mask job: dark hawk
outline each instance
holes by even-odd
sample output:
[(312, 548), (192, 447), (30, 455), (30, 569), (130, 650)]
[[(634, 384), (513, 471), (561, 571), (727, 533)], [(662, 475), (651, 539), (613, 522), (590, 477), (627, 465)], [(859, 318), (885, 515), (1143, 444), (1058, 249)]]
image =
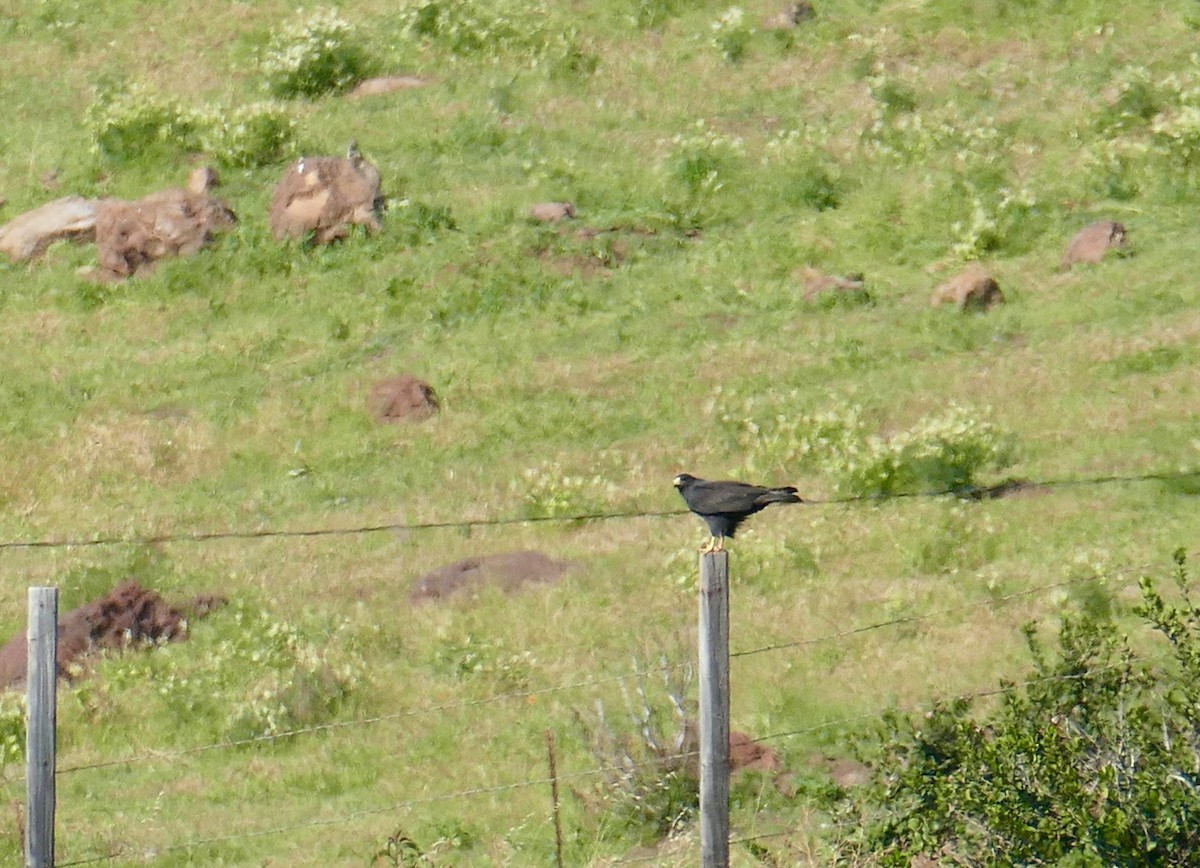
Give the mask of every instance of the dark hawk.
[(723, 550), (725, 537), (732, 538), (740, 524), (753, 514), (774, 503), (786, 504), (803, 502), (795, 487), (770, 488), (732, 481), (706, 481), (687, 474), (681, 474), (675, 478), (674, 483), (689, 509), (704, 520), (710, 530), (711, 540), (700, 550), (704, 553)]

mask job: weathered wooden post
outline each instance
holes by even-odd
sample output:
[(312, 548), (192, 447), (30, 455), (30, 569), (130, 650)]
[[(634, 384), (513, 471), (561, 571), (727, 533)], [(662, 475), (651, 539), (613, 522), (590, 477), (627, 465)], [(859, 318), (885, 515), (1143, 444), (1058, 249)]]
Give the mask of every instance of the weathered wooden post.
[(52, 868), (55, 862), (54, 847), (54, 833), (56, 798), (55, 781), (56, 731), (56, 673), (58, 589), (51, 587), (31, 587), (28, 592), (27, 655), (27, 705), (26, 774), (27, 792), (25, 848), (25, 868)]
[(725, 551), (700, 554), (699, 647), (699, 683), (700, 717), (699, 722), (701, 867), (706, 868), (728, 868), (729, 862), (729, 605), (728, 556)]

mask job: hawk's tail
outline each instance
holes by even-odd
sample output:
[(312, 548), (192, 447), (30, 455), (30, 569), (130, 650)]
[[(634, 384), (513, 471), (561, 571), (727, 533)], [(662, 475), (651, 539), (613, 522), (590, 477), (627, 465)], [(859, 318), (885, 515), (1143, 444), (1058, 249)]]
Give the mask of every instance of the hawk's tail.
[(799, 496), (797, 488), (789, 486), (770, 489), (758, 499), (762, 504), (779, 503), (799, 503), (803, 502), (802, 498)]

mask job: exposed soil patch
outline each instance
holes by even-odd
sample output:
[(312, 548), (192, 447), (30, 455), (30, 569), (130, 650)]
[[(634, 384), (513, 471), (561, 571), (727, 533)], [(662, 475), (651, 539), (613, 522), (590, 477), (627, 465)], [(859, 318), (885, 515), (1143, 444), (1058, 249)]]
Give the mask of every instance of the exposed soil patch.
[(572, 563), (555, 560), (535, 551), (518, 551), (475, 558), (468, 558), (442, 567), (418, 579), (409, 592), (409, 600), (416, 604), (479, 593), (484, 587), (496, 587), (506, 594), (515, 593), (529, 585), (553, 584), (572, 568)]
[[(60, 617), (58, 626), (57, 667), (59, 677), (70, 678), (76, 673), (72, 664), (93, 653), (107, 649), (120, 649), (186, 639), (189, 621), (202, 617), (225, 603), (225, 598), (208, 594), (198, 596), (179, 606), (169, 604), (156, 592), (143, 588), (134, 580), (120, 585), (111, 592)], [(22, 630), (0, 649), (0, 689), (23, 684), (27, 670), (27, 632)]]

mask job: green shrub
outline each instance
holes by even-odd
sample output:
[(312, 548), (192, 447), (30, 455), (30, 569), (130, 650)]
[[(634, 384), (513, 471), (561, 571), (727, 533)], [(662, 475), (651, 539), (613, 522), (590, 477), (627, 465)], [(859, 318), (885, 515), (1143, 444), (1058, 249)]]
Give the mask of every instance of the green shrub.
[(872, 436), (848, 442), (840, 453), (830, 457), (829, 465), (839, 491), (858, 496), (881, 496), (928, 491), (968, 491), (975, 483), (978, 472), (988, 469), (1001, 469), (1012, 462), (1011, 443), (991, 423), (977, 419), (975, 414), (957, 405), (952, 405), (944, 414), (923, 418), (912, 428), (887, 438)]
[(267, 165), (283, 160), (295, 138), (296, 124), (284, 105), (274, 102), (260, 102), (228, 109), (208, 109), (202, 113), (200, 140), (203, 150), (214, 159), (225, 165), (239, 167)]
[(495, 0), (489, 3), (482, 0), (409, 0), (398, 11), (402, 32), (418, 42), (442, 47), (455, 56), (498, 57), (508, 55), (536, 65), (555, 42), (571, 35), (554, 31), (549, 24), (549, 9), (543, 0)]
[(368, 62), (365, 50), (356, 42), (354, 27), (334, 9), (324, 8), (291, 23), (278, 32), (273, 33), (259, 64), (269, 90), (273, 95), (285, 99), (299, 97), (312, 98), (345, 90), (365, 77)]
[(852, 405), (816, 413), (792, 410), (779, 405), (801, 400), (796, 393), (785, 399), (749, 399), (736, 409), (720, 411), (719, 420), (734, 435), (741, 450), (745, 452), (747, 471), (754, 474), (794, 473), (799, 470), (820, 471), (831, 477), (836, 491), (853, 496), (885, 496), (909, 493), (970, 491), (980, 471), (1002, 469), (1011, 463), (1013, 450), (1010, 438), (966, 408), (953, 404), (940, 414), (925, 417), (911, 428), (885, 438), (870, 433), (861, 407)]
[(160, 94), (141, 84), (103, 83), (96, 88), (93, 101), (85, 113), (84, 124), (91, 137), (93, 151), (104, 156), (119, 159), (129, 159), (150, 153), (181, 154), (197, 150), (200, 144), (199, 121), (174, 99)]
[(677, 0), (632, 0), (632, 12), (629, 18), (633, 26), (638, 29), (659, 29), (671, 18), (677, 14)]
[(1029, 627), (1025, 632), (1035, 667), (1026, 681), (1002, 683), (998, 710), (977, 719), (967, 698), (940, 703), (916, 720), (895, 712), (885, 715), (877, 732), (860, 740), (858, 750), (874, 771), (870, 785), (847, 793), (839, 809), (839, 856), (886, 866), (906, 866), (919, 856), (955, 864), (1099, 866), (1116, 865), (1186, 866), (1200, 859), (1200, 836), (1190, 819), (1200, 811), (1200, 787), (1195, 786), (1200, 757), (1194, 711), (1200, 701), (1200, 609), (1191, 601), (1182, 551), (1175, 576), (1181, 603), (1167, 603), (1150, 578), (1143, 578), (1138, 616), (1164, 644), (1148, 653), (1136, 653), (1121, 627), (1106, 618), (1086, 614), (1065, 619), (1059, 631), (1057, 655), (1048, 654)]
[(135, 83), (127, 85), (104, 85), (97, 88), (94, 101), (85, 113), (85, 126), (91, 135), (93, 151), (104, 156), (121, 160), (145, 157), (175, 157), (203, 150), (225, 166), (264, 166), (281, 159), (294, 139), (295, 123), (284, 106), (274, 101), (231, 107), (209, 105), (198, 108), (186, 108), (177, 101)]

